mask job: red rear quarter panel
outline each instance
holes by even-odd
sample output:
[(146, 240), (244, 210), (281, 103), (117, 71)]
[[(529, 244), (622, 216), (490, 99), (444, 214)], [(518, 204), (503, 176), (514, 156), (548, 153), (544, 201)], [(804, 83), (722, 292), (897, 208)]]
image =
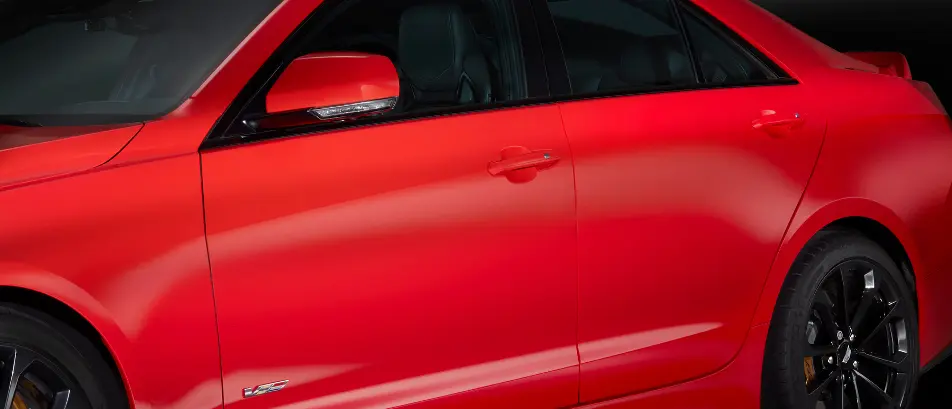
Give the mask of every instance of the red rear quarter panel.
[(830, 119), (823, 149), (807, 191), (788, 231), (753, 324), (768, 322), (782, 281), (798, 252), (815, 233), (831, 223), (846, 217), (861, 217), (875, 220), (890, 230), (901, 242), (909, 258), (916, 280), (920, 314), (921, 361), (924, 365), (952, 340), (952, 305), (942, 298), (952, 292), (952, 275), (948, 270), (952, 256), (948, 231), (952, 224), (950, 217), (950, 187), (952, 183), (952, 130), (945, 112), (908, 81), (900, 78), (852, 70), (829, 69), (810, 73), (803, 81), (818, 91), (816, 102), (826, 110)]
[(862, 217), (874, 220), (888, 228), (900, 241), (909, 257), (915, 275), (920, 314), (921, 361), (924, 365), (952, 341), (952, 303), (942, 301), (943, 294), (952, 294), (952, 274), (947, 271), (952, 260), (952, 241), (948, 233), (952, 223), (952, 131), (948, 117), (935, 96), (918, 90), (924, 86), (901, 78), (878, 74), (877, 67), (853, 59), (819, 42), (748, 1), (694, 0), (696, 4), (711, 13), (778, 63), (811, 90), (818, 108), (829, 118), (827, 134), (814, 174), (788, 230), (772, 268), (752, 325), (769, 322), (781, 284), (798, 253), (813, 235), (831, 223), (847, 217)]

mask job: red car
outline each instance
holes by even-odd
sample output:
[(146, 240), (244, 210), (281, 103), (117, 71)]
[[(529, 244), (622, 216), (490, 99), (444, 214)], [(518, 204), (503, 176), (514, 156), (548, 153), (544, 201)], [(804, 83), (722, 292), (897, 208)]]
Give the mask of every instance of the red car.
[(948, 116), (929, 86), (914, 80), (903, 55), (883, 52), (845, 54), (832, 50), (744, 0), (6, 0), (0, 6), (0, 294), (0, 388), (6, 388), (5, 409), (142, 408), (708, 408), (909, 408), (918, 376), (940, 360), (952, 340), (952, 130)]

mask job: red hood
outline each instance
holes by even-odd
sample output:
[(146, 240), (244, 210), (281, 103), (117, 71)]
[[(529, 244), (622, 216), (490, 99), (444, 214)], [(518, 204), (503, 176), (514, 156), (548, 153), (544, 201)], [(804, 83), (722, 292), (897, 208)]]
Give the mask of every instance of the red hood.
[(21, 127), (0, 126), (0, 187), (42, 178), (84, 171), (103, 164), (118, 153), (136, 134), (142, 128), (142, 124), (124, 125), (104, 125), (90, 126), (25, 128)]

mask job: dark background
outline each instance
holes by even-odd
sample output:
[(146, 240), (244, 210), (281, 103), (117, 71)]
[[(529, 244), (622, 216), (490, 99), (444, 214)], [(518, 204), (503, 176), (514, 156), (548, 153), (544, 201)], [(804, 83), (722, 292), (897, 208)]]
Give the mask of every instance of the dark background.
[[(952, 109), (952, 63), (947, 62), (952, 48), (952, 0), (753, 0), (758, 4), (828, 45), (840, 51), (901, 51), (908, 59), (913, 79), (929, 82), (946, 107)], [(920, 390), (914, 402), (914, 409), (952, 408), (952, 360), (947, 360), (923, 376), (920, 382)]]
[(907, 56), (914, 79), (929, 82), (947, 108), (952, 106), (952, 77), (949, 73), (949, 54), (952, 49), (952, 0), (753, 0), (758, 4), (839, 51), (899, 51)]

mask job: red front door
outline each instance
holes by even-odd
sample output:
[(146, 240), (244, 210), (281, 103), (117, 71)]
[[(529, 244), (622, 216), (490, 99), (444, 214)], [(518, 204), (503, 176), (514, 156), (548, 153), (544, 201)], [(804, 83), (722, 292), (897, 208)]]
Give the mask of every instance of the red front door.
[[(202, 154), (208, 238), (220, 330), (225, 403), (232, 408), (319, 408), (386, 407), (417, 403), (445, 407), (559, 407), (577, 403), (576, 307), (577, 281), (575, 202), (572, 166), (557, 106), (543, 106), (435, 118), (307, 135), (209, 151)], [(289, 379), (288, 385), (279, 392), (243, 400), (242, 389)], [(528, 161), (540, 162), (538, 167), (509, 172)]]

